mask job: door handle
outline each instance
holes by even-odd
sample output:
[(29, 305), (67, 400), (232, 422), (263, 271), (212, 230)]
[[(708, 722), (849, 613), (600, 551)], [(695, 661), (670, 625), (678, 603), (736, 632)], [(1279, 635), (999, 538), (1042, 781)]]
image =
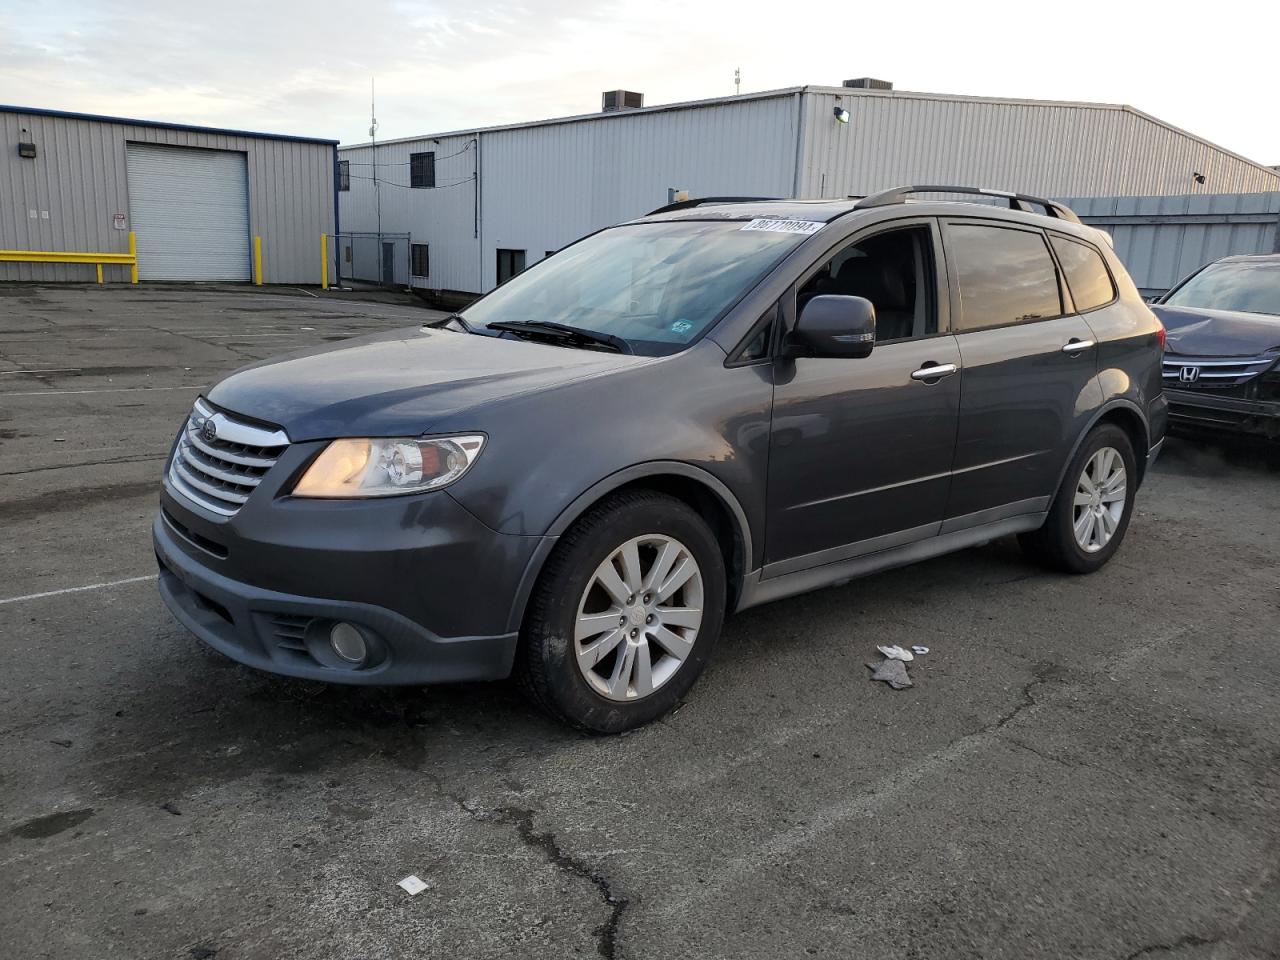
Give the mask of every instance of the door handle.
[(1084, 340), (1072, 339), (1061, 348), (1062, 352), (1069, 355), (1076, 355), (1095, 346), (1096, 342), (1093, 340)]
[(914, 381), (928, 381), (941, 379), (954, 373), (959, 369), (955, 363), (945, 364), (928, 364), (912, 372), (910, 376)]

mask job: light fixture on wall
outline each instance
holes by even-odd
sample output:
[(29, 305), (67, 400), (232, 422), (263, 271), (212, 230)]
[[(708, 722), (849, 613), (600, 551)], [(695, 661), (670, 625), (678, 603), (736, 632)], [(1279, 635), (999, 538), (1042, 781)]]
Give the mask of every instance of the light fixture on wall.
[(846, 124), (850, 122), (851, 115), (848, 110), (839, 104), (837, 104), (832, 111), (835, 118), (839, 123)]
[(33, 159), (37, 157), (37, 146), (32, 142), (18, 142), (18, 153), (20, 158)]
[(1195, 183), (1199, 185), (1203, 185), (1206, 181), (1206, 176), (1198, 172), (1193, 172), (1192, 177)]

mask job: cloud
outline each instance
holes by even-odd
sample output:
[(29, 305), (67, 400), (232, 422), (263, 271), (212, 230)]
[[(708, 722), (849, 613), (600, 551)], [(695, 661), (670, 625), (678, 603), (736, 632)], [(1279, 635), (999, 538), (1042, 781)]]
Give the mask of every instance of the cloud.
[[(790, 7), (755, 5), (737, 0), (559, 0), (358, 0), (228, 0), (215, 6), (168, 0), (65, 0), (33, 9), (0, 0), (0, 102), (357, 140), (366, 139), (370, 77), (377, 77), (380, 136), (396, 137), (599, 110), (599, 91), (621, 87), (643, 91), (649, 104), (730, 94), (734, 67), (742, 67), (744, 92), (809, 83), (836, 84), (848, 76), (872, 75), (894, 80), (899, 89), (1128, 103), (1247, 155), (1280, 163), (1280, 129), (1257, 120), (1270, 114), (1265, 94), (1275, 85), (1266, 57), (1239, 56), (1236, 16), (1252, 17), (1245, 0), (1223, 0), (1209, 18), (1191, 0), (1169, 0), (1160, 17), (1105, 0), (1077, 0), (1068, 19), (1053, 8), (996, 0), (967, 5), (925, 0), (905, 20), (899, 7), (821, 0)], [(1187, 63), (1216, 84), (1187, 79)]]

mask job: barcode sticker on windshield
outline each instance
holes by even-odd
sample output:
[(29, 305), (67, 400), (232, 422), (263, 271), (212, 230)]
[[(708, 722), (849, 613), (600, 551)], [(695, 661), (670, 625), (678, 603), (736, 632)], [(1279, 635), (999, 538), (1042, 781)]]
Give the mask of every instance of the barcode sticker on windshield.
[(825, 225), (821, 222), (779, 219), (759, 218), (751, 221), (741, 228), (744, 231), (762, 231), (788, 233), (807, 235), (813, 234)]

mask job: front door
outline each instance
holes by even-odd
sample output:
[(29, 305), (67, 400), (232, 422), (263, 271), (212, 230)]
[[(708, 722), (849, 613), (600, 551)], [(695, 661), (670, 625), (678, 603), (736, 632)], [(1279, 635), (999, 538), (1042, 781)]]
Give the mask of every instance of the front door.
[(769, 470), (764, 577), (772, 577), (937, 535), (948, 497), (961, 391), (960, 353), (945, 321), (947, 305), (935, 265), (940, 262), (937, 227), (929, 220), (916, 220), (855, 238), (800, 285), (794, 304), (798, 311), (816, 294), (862, 295), (876, 306), (877, 340), (871, 355), (860, 359), (810, 358), (781, 359), (777, 362)]
[(395, 281), (395, 242), (382, 242), (382, 284), (393, 285)]
[(1079, 429), (1079, 420), (1097, 408), (1102, 394), (1096, 380), (1097, 352), (1093, 334), (1085, 320), (1075, 314), (1042, 232), (1033, 227), (967, 221), (944, 223), (943, 234), (955, 286), (952, 316), (964, 368), (964, 391), (960, 411), (953, 481), (944, 532), (1047, 509)]

